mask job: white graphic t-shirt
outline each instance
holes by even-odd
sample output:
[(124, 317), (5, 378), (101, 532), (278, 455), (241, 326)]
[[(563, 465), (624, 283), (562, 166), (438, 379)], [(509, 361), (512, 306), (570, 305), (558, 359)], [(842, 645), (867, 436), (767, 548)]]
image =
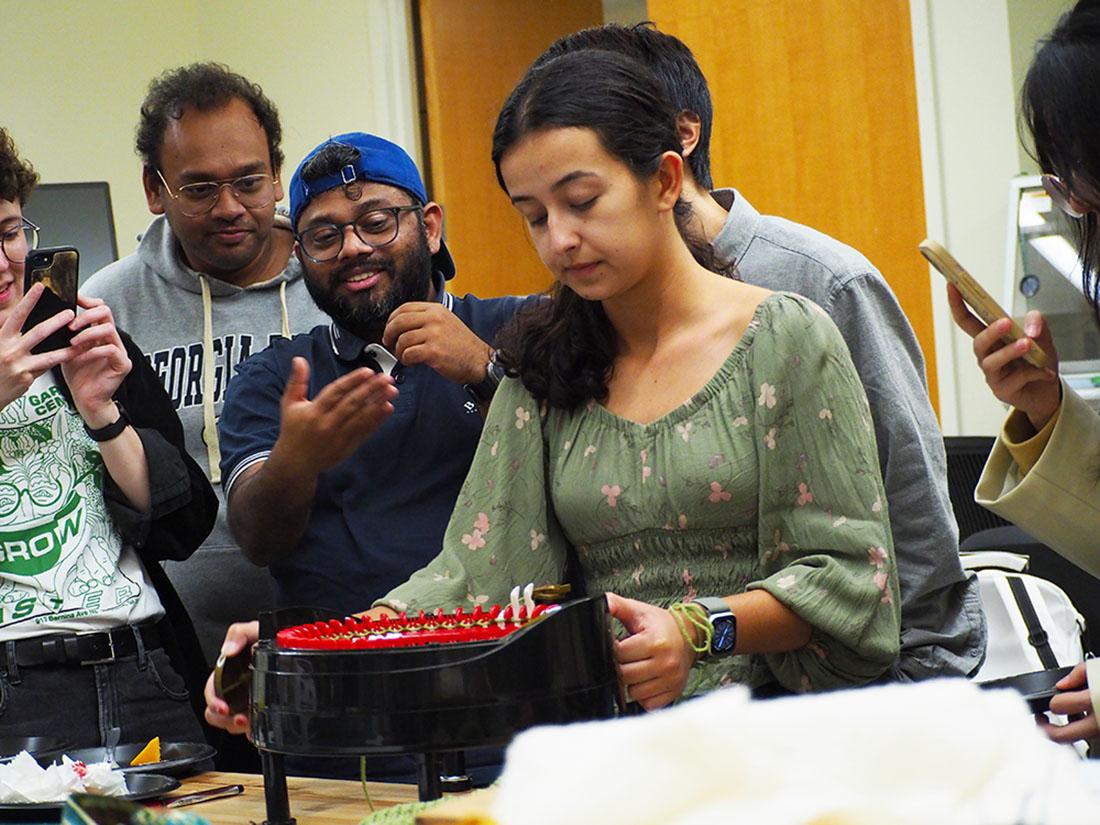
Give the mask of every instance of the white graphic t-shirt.
[(87, 632), (146, 621), (163, 615), (162, 606), (133, 549), (124, 547), (106, 509), (102, 490), (105, 469), (97, 444), (88, 437), (78, 414), (65, 399), (48, 371), (21, 397), (0, 410), (0, 642), (61, 632)]

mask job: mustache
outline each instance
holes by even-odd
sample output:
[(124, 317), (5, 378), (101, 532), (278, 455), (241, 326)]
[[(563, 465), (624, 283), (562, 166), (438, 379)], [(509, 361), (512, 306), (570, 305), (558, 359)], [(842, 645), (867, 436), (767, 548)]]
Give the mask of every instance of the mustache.
[(374, 253), (370, 255), (361, 255), (343, 263), (333, 271), (332, 276), (333, 280), (342, 281), (347, 280), (355, 269), (365, 266), (375, 269), (386, 271), (392, 275), (394, 271), (394, 261), (391, 257), (383, 256)]

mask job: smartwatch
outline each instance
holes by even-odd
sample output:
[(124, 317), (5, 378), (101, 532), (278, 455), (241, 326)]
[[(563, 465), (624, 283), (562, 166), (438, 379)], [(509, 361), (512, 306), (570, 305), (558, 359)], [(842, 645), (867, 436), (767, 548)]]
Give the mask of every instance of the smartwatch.
[(706, 611), (713, 632), (708, 656), (723, 655), (732, 653), (736, 645), (737, 632), (736, 625), (736, 617), (723, 599), (715, 597), (702, 597), (691, 600)]
[(119, 413), (119, 418), (114, 422), (103, 427), (95, 429), (89, 427), (86, 421), (84, 424), (84, 428), (89, 437), (95, 442), (100, 443), (109, 441), (119, 436), (126, 427), (130, 425), (130, 420), (126, 411), (119, 401), (115, 400), (113, 402)]
[(500, 383), (505, 376), (505, 370), (499, 363), (497, 359), (497, 350), (491, 350), (490, 358), (486, 366), (485, 378), (477, 383), (465, 384), (464, 388), (470, 397), (477, 403), (486, 405), (490, 403)]

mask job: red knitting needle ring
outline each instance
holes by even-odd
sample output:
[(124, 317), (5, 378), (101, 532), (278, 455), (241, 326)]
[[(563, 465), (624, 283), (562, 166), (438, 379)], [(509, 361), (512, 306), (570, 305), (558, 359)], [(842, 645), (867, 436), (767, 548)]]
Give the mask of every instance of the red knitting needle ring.
[(444, 644), (476, 642), (497, 640), (559, 609), (559, 605), (537, 605), (529, 614), (526, 606), (519, 607), (517, 619), (513, 619), (513, 608), (495, 605), (485, 612), (479, 604), (470, 614), (459, 607), (451, 614), (439, 609), (433, 614), (420, 613), (418, 617), (409, 617), (403, 613), (395, 618), (385, 617), (378, 619), (352, 617), (346, 619), (300, 625), (279, 631), (276, 638), (278, 646), (285, 649), (366, 650)]

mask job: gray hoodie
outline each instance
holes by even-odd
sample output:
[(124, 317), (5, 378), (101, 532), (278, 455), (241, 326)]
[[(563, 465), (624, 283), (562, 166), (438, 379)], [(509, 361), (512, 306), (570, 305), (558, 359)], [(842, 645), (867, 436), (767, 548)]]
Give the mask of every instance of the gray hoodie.
[[(247, 561), (233, 540), (228, 527), (222, 490), (217, 481), (218, 461), (215, 420), (221, 410), (226, 386), (241, 361), (267, 347), (272, 338), (292, 335), (329, 321), (308, 295), (299, 261), (292, 255), (284, 271), (270, 280), (242, 288), (199, 273), (183, 264), (175, 237), (163, 215), (152, 221), (136, 252), (94, 274), (81, 288), (81, 294), (103, 298), (112, 309), (117, 325), (132, 336), (162, 381), (183, 424), (187, 450), (212, 479), (221, 505), (213, 533), (187, 562), (167, 562), (164, 566), (191, 616), (208, 660), (216, 659), (228, 623), (255, 618), (257, 612), (272, 606), (272, 585), (269, 573)], [(289, 223), (277, 216), (275, 231), (289, 231)], [(204, 432), (215, 434), (213, 439), (204, 439)]]

